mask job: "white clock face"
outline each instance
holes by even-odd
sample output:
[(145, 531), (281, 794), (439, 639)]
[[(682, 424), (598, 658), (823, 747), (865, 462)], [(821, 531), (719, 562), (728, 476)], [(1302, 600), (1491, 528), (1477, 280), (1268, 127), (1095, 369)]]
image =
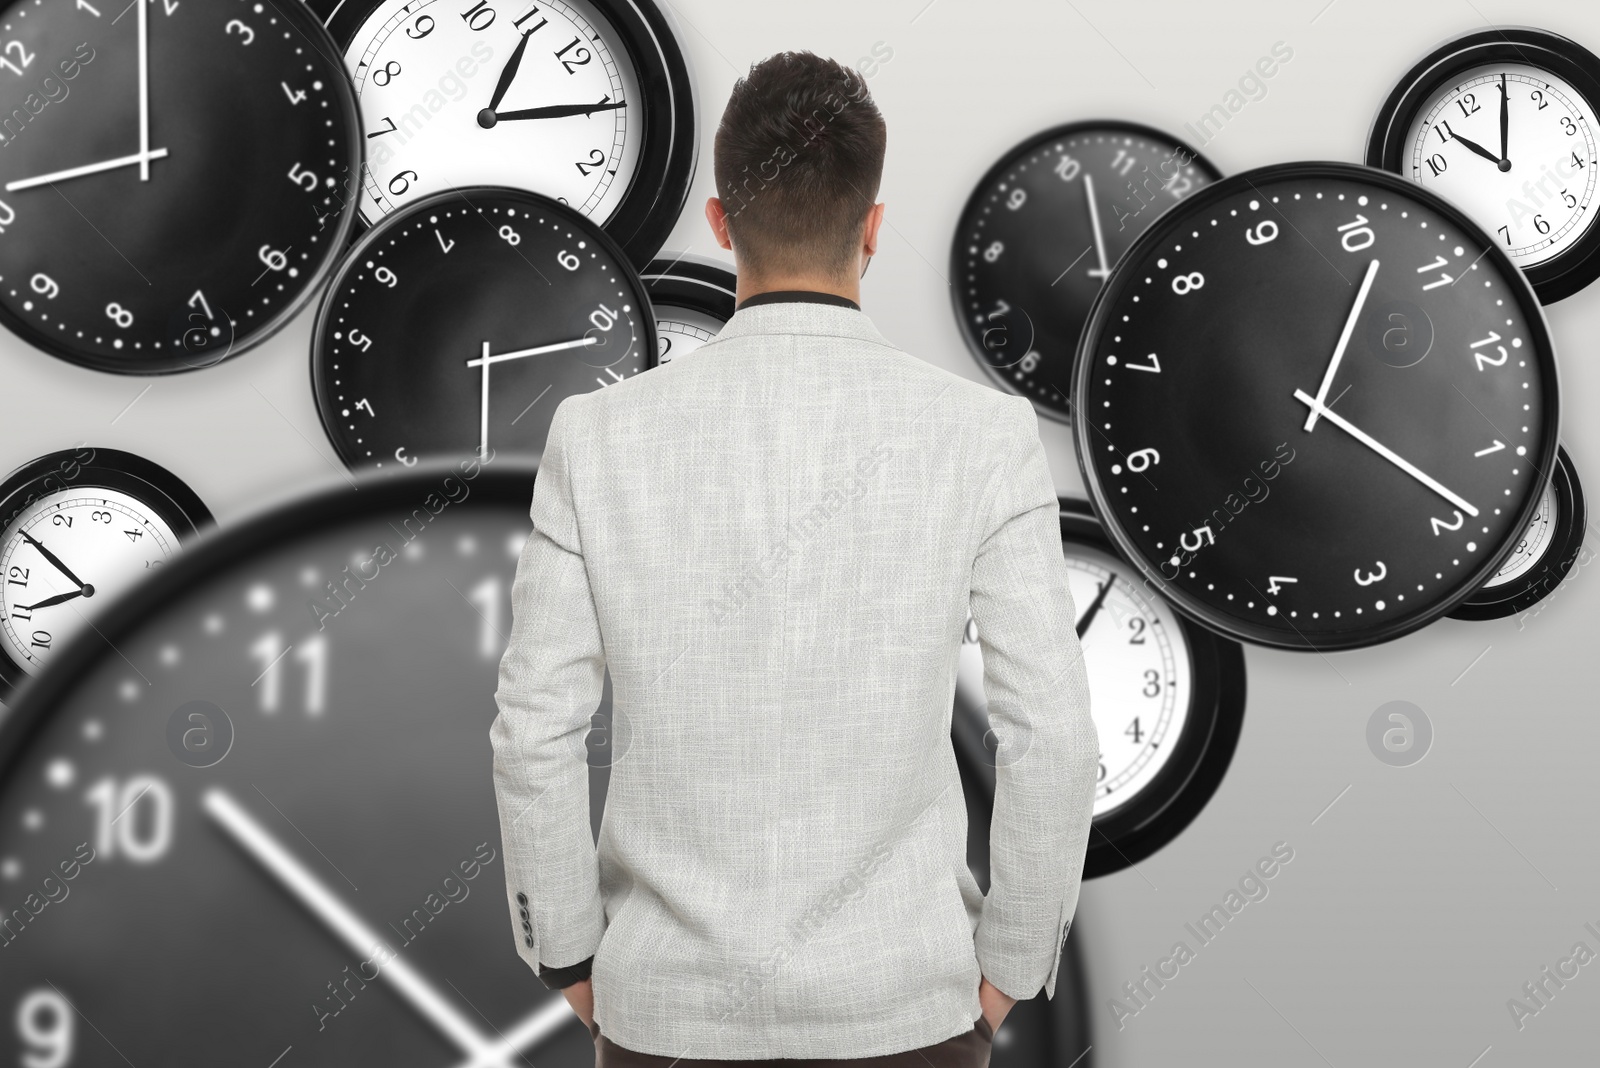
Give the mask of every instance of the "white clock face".
[(675, 307), (657, 307), (658, 346), (659, 350), (658, 363), (663, 364), (670, 362), (673, 358), (687, 355), (697, 350), (716, 336), (724, 324), (715, 317), (690, 309)]
[[(1086, 545), (1069, 543), (1066, 556), (1070, 590), (1078, 617), (1090, 691), (1090, 706), (1102, 749), (1092, 816), (1100, 817), (1134, 798), (1163, 769), (1185, 726), (1191, 701), (1192, 666), (1187, 643), (1176, 615), (1166, 602), (1147, 594), (1128, 565)], [(957, 688), (960, 709), (987, 719), (981, 650), (970, 614), (958, 661)]]
[(1496, 575), (1484, 584), (1485, 588), (1492, 588), (1515, 580), (1526, 574), (1538, 564), (1549, 548), (1552, 534), (1559, 519), (1559, 510), (1551, 489), (1547, 486), (1542, 495), (1535, 515), (1516, 547)]
[(603, 225), (623, 199), (636, 172), (642, 130), (634, 108), (640, 97), (637, 74), (627, 53), (613, 43), (609, 24), (586, 5), (548, 0), (385, 0), (360, 27), (344, 55), (357, 91), (367, 138), (360, 211), (368, 225), (415, 198), (461, 186), (500, 184), (553, 196)]
[[(1409, 176), (1456, 203), (1472, 217), (1521, 268), (1548, 261), (1571, 247), (1593, 224), (1596, 208), (1597, 147), (1592, 104), (1557, 76), (1530, 66), (1500, 65), (1469, 70), (1428, 101), (1410, 132)], [(1502, 83), (1504, 87), (1504, 127), (1502, 123)]]
[(100, 609), (162, 565), (179, 550), (179, 539), (171, 528), (131, 495), (107, 488), (73, 488), (42, 497), (13, 519), (0, 544), (0, 610), (5, 652), (28, 673), (34, 674)]

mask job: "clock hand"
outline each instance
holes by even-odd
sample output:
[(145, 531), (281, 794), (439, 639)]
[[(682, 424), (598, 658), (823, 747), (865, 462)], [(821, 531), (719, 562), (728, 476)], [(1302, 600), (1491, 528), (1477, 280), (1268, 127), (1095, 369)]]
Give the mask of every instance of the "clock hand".
[(150, 152), (149, 147), (148, 41), (147, 18), (147, 3), (143, 0), (138, 0), (137, 39), (138, 67), (138, 101), (140, 132), (139, 159), (141, 181), (148, 181)]
[(1510, 163), (1508, 153), (1508, 93), (1506, 83), (1506, 75), (1502, 73), (1500, 81), (1500, 88), (1502, 96), (1502, 101), (1500, 109), (1500, 158), (1498, 162), (1500, 170), (1505, 171), (1510, 170)]
[(598, 344), (598, 339), (591, 337), (585, 337), (580, 339), (527, 349), (493, 355), (487, 353), (488, 344), (484, 345), (484, 355), (465, 362), (468, 367), (487, 365), (530, 356), (541, 355)]
[(487, 110), (492, 114), (499, 105), (515, 76), (518, 70), (532, 30), (524, 32), (502, 71), (496, 85)]
[(603, 100), (593, 104), (574, 104), (554, 105), (501, 113), (496, 117), (502, 121), (567, 117), (577, 115), (589, 115), (597, 111), (616, 110), (625, 107), (626, 103), (622, 101), (607, 102)]
[(488, 429), (490, 345), (485, 341), (482, 345), (482, 355), (480, 360), (481, 370), (480, 433), (480, 460), (488, 463)]
[(168, 155), (168, 149), (160, 148), (114, 159), (72, 168), (35, 177), (8, 182), (5, 187), (6, 191), (16, 191), (43, 185), (54, 182), (102, 172), (139, 163), (142, 167), (146, 165), (148, 160), (163, 158)]
[(21, 531), (22, 537), (34, 546), (34, 548), (62, 574), (82, 588), (86, 586), (60, 559), (39, 541), (26, 531)]
[(1100, 585), (1098, 594), (1076, 625), (1076, 636), (1081, 639), (1098, 614), (1113, 582), (1109, 580)]
[[(226, 791), (213, 786), (202, 794), (201, 807), (230, 837), (284, 887), (299, 903), (330, 928), (351, 951), (364, 957), (385, 942)], [(492, 1049), (492, 1044), (404, 959), (391, 954), (380, 966), (380, 974), (387, 978), (408, 1003), (465, 1053), (477, 1059)]]
[(1294, 393), (1295, 398), (1310, 406), (1315, 414), (1320, 414), (1436, 493), (1469, 515), (1476, 516), (1480, 513), (1473, 505), (1452, 491), (1332, 410), (1322, 405), (1320, 401), (1297, 389)]
[(501, 1036), (501, 1040), (489, 1052), (480, 1054), (460, 1064), (455, 1068), (517, 1068), (522, 1061), (521, 1054), (579, 1018), (564, 997), (554, 996)]
[(1369, 264), (1351, 311), (1348, 315), (1315, 399), (1315, 403), (1304, 425), (1306, 431), (1312, 431), (1319, 413), (1326, 411), (1324, 403), (1340, 363), (1370, 290), (1380, 263), (1374, 258)]
[(88, 597), (93, 595), (95, 591), (93, 585), (84, 585), (78, 590), (58, 595), (31, 605), (16, 606), (28, 611), (32, 611), (37, 609), (56, 605), (80, 596)]
[(1106, 260), (1101, 224), (1095, 204), (1092, 174), (1084, 173), (1086, 201), (1090, 218), (1099, 265), (1098, 269), (1092, 268), (1087, 273), (1092, 277), (1099, 277), (1103, 283), (1110, 276)]
[(1500, 164), (1502, 160), (1487, 149), (1470, 139), (1452, 131), (1451, 135), (1453, 139), (1459, 142), (1473, 152), (1493, 163)]

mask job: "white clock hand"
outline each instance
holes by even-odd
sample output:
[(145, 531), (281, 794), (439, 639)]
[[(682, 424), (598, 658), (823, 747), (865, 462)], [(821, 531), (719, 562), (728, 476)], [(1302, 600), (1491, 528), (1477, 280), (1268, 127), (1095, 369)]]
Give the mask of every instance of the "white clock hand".
[(1099, 265), (1098, 269), (1092, 268), (1087, 273), (1093, 277), (1099, 277), (1103, 283), (1110, 276), (1106, 259), (1102, 232), (1094, 197), (1094, 191), (1092, 175), (1085, 172), (1086, 200), (1092, 228)]
[(563, 996), (554, 996), (501, 1037), (501, 1041), (489, 1051), (459, 1064), (456, 1068), (516, 1068), (523, 1052), (533, 1047), (546, 1038), (580, 1018)]
[(1313, 430), (1318, 414), (1327, 412), (1324, 403), (1342, 358), (1368, 295), (1379, 266), (1379, 261), (1374, 259), (1369, 264), (1352, 308), (1346, 320), (1310, 412), (1304, 425), (1306, 431)]
[(139, 156), (141, 182), (149, 180), (149, 143), (148, 56), (147, 0), (137, 0), (138, 4), (138, 98), (140, 133)]
[(146, 167), (148, 160), (166, 157), (169, 153), (164, 147), (119, 158), (86, 165), (31, 178), (8, 182), (5, 187), (6, 191), (15, 191), (91, 174), (98, 173), (138, 163)]
[(1310, 406), (1313, 416), (1320, 414), (1420, 482), (1469, 515), (1476, 516), (1480, 513), (1473, 505), (1379, 442), (1302, 390), (1295, 390), (1295, 398)]
[(591, 337), (585, 337), (580, 339), (527, 349), (492, 355), (488, 355), (488, 344), (484, 343), (484, 353), (481, 357), (466, 361), (467, 366), (481, 366), (531, 356), (540, 355), (598, 344), (598, 339)]

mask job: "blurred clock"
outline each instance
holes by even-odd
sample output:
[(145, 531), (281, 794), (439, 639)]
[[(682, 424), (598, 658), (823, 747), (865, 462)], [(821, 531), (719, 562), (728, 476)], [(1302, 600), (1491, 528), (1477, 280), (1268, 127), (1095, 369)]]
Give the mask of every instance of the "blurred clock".
[(641, 277), (650, 296), (657, 326), (658, 362), (662, 364), (695, 351), (714, 337), (734, 314), (736, 298), (736, 276), (726, 266), (711, 260), (681, 254), (655, 260), (647, 266)]
[(37, 674), (107, 604), (166, 565), (179, 550), (181, 543), (212, 523), (212, 516), (196, 495), (171, 472), (137, 455), (113, 449), (81, 447), (45, 455), (18, 468), (0, 482), (0, 697), (5, 697), (29, 675)]
[[(180, 1064), (292, 1057), (294, 1064), (583, 1068), (593, 1063), (593, 1041), (558, 992), (546, 990), (517, 955), (507, 917), (489, 744), (497, 669), (511, 621), (510, 588), (529, 525), (533, 469), (495, 464), (421, 465), (393, 478), (372, 475), (241, 521), (198, 545), (96, 622), (105, 640), (77, 641), (25, 691), (0, 730), (0, 969), (0, 1054), (8, 1064), (107, 1063)], [(1068, 1066), (1087, 1046), (1084, 989), (1071, 938), (1054, 999), (1020, 1004), (996, 1037), (995, 1065)], [(589, 735), (592, 833), (599, 831), (612, 731), (609, 682)], [(981, 808), (968, 829), (985, 859), (988, 821)], [(182, 990), (186, 1026), (171, 1025), (173, 991)]]
[(556, 407), (567, 395), (599, 389), (656, 364), (655, 327), (645, 287), (621, 251), (594, 222), (546, 197), (521, 190), (489, 187), (455, 190), (418, 200), (369, 231), (355, 244), (322, 300), (313, 334), (311, 374), (315, 399), (325, 429), (347, 466), (397, 469), (427, 458), (515, 456), (538, 460)]
[(1573, 294), (1600, 275), (1600, 229), (1593, 224), (1600, 206), (1595, 179), (1600, 167), (1594, 107), (1600, 103), (1600, 58), (1574, 41), (1545, 30), (1522, 27), (1495, 27), (1452, 38), (1418, 62), (1400, 81), (1377, 113), (1369, 137), (1365, 162), (1403, 175), (1440, 193), (1467, 211), (1526, 274), (1543, 303)]
[(157, 0), (119, 8), (105, 3), (34, 3), (7, 4), (0, 16), (7, 49), (0, 63), (0, 148), (0, 321), (31, 344), (64, 359), (102, 371), (148, 374), (184, 371), (237, 355), (282, 327), (314, 293), (347, 241), (362, 140), (353, 91), (325, 30), (302, 4), (270, 5), (248, 0)]
[(560, 200), (604, 227), (638, 266), (656, 253), (682, 209), (695, 166), (698, 143), (692, 85), (681, 49), (666, 14), (649, 0), (482, 0), (315, 0), (340, 46), (360, 100), (367, 133), (359, 209), (368, 225), (418, 198), (463, 186), (500, 185), (533, 190)]
[[(1115, 872), (1156, 852), (1188, 826), (1208, 802), (1229, 766), (1242, 726), (1247, 686), (1241, 647), (1180, 617), (1111, 546), (1086, 502), (1062, 499), (1060, 517), (1063, 548), (1091, 690), (1090, 706), (1100, 740), (1101, 760), (1084, 875), (1089, 878)], [(958, 662), (953, 734), (991, 790), (994, 783), (994, 752), (983, 685), (982, 653), (970, 614)]]
[(1587, 534), (1586, 507), (1581, 485), (1566, 449), (1558, 447), (1557, 460), (1532, 521), (1498, 573), (1451, 612), (1452, 619), (1485, 620), (1517, 614), (1533, 606), (1557, 588), (1573, 567)]

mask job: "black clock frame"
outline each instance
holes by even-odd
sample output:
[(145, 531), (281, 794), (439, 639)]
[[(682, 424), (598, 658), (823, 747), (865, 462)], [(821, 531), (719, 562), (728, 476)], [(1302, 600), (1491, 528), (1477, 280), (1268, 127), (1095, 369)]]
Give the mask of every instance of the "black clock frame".
[(640, 274), (659, 320), (661, 307), (678, 307), (697, 312), (725, 323), (734, 315), (736, 304), (736, 276), (732, 270), (720, 263), (686, 254), (671, 258), (661, 257), (650, 262)]
[[(1432, 95), (1465, 71), (1498, 62), (1524, 64), (1549, 71), (1574, 86), (1591, 106), (1600, 107), (1600, 58), (1578, 43), (1551, 31), (1530, 27), (1500, 27), (1470, 32), (1447, 40), (1408, 70), (1377, 111), (1368, 135), (1365, 164), (1403, 176), (1405, 160), (1411, 150), (1407, 139), (1414, 119)], [(1600, 223), (1591, 222), (1587, 232), (1565, 251), (1550, 260), (1522, 268), (1542, 303), (1549, 304), (1576, 293), (1600, 275)]]
[[(670, 17), (651, 0), (587, 0), (609, 27), (634, 64), (642, 98), (639, 104), (643, 132), (638, 163), (628, 188), (603, 229), (625, 252), (636, 269), (642, 269), (662, 247), (687, 202), (698, 158), (697, 106), (694, 81)], [(324, 19), (341, 57), (356, 33), (384, 0), (308, 0), (307, 6)]]
[[(213, 515), (197, 495), (171, 471), (141, 456), (121, 450), (87, 446), (43, 455), (16, 468), (0, 482), (0, 539), (6, 535), (18, 515), (38, 498), (69, 490), (111, 489), (128, 494), (169, 525), (182, 542), (215, 525)], [(0, 699), (13, 692), (32, 677), (0, 649)]]
[[(1217, 790), (1231, 762), (1242, 728), (1247, 692), (1243, 651), (1240, 645), (1178, 615), (1187, 648), (1191, 680), (1191, 695), (1186, 724), (1162, 770), (1133, 798), (1091, 822), (1091, 832), (1083, 870), (1084, 879), (1108, 875), (1146, 859), (1169, 843), (1193, 822)], [(1105, 535), (1104, 528), (1087, 501), (1059, 498), (1062, 543), (1077, 543), (1119, 559), (1128, 559)], [(952, 716), (952, 730), (958, 753), (992, 795), (997, 775), (981, 727), (972, 717)]]
[(1546, 597), (1560, 585), (1576, 562), (1587, 532), (1586, 504), (1576, 470), (1564, 447), (1558, 447), (1556, 463), (1551, 473), (1550, 487), (1557, 513), (1555, 528), (1543, 555), (1527, 572), (1515, 579), (1498, 585), (1481, 587), (1448, 614), (1454, 619), (1480, 621), (1506, 617), (1526, 610)]
[[(1339, 161), (1304, 161), (1270, 165), (1231, 176), (1200, 190), (1163, 215), (1133, 242), (1097, 296), (1080, 338), (1073, 371), (1075, 396), (1085, 390), (1094, 368), (1093, 353), (1129, 269), (1153, 246), (1166, 241), (1188, 211), (1199, 213), (1213, 203), (1280, 178), (1321, 177), (1366, 183), (1421, 202), (1484, 246), (1484, 255), (1504, 276), (1532, 330), (1537, 330), (1548, 344), (1533, 346), (1542, 365), (1547, 412), (1534, 462), (1545, 460), (1553, 466), (1559, 439), (1559, 377), (1541, 305), (1527, 277), (1472, 219), (1441, 195), (1389, 171)], [(1449, 613), (1501, 569), (1536, 513), (1541, 494), (1529, 493), (1510, 526), (1517, 534), (1504, 540), (1451, 595), (1438, 601), (1425, 613), (1412, 620), (1294, 642), (1275, 629), (1220, 615), (1145, 559), (1111, 507), (1097, 469), (1090, 464), (1092, 428), (1080, 419), (1073, 427), (1079, 471), (1096, 513), (1118, 549), (1180, 613), (1229, 638), (1295, 651), (1320, 652), (1378, 644), (1411, 632)]]
[[(1221, 171), (1191, 145), (1167, 132), (1144, 124), (1119, 119), (1090, 119), (1058, 125), (1035, 134), (1011, 147), (980, 178), (957, 217), (955, 234), (952, 239), (949, 272), (952, 279), (962, 278), (965, 270), (964, 233), (969, 232), (968, 221), (978, 213), (997, 182), (1025, 156), (1052, 141), (1089, 132), (1105, 132), (1130, 135), (1172, 144), (1186, 154), (1191, 162), (1205, 172), (1213, 183), (1223, 178)], [(1016, 363), (995, 365), (968, 323), (962, 290), (953, 284), (949, 287), (958, 330), (972, 357), (996, 386), (1006, 393), (1015, 393), (1014, 388), (999, 371)], [(1035, 412), (1049, 420), (1070, 425), (1074, 422), (1070, 416), (1038, 403), (1034, 403)], [(1159, 219), (1159, 214), (1150, 221), (1147, 229)]]

